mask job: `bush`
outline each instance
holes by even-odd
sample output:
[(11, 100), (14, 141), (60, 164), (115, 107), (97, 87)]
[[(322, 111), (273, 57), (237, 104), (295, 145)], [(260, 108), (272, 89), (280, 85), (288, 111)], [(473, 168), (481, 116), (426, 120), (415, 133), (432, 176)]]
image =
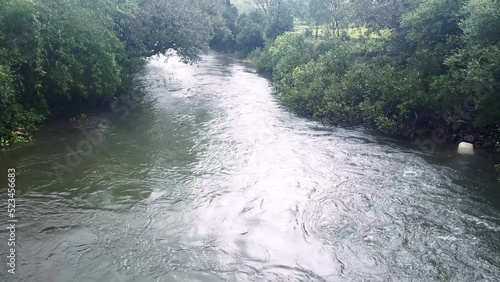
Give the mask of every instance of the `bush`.
[(1, 149), (17, 142), (23, 142), (27, 140), (14, 133), (18, 128), (22, 128), (30, 132), (36, 131), (36, 127), (44, 118), (45, 116), (31, 109), (26, 109), (17, 101), (15, 85), (15, 78), (9, 67), (0, 64), (0, 149)]
[[(450, 121), (467, 118), (467, 122), (472, 121), (475, 127), (470, 130), (493, 130), (500, 122), (500, 44), (500, 2), (491, 0), (458, 1), (451, 3), (434, 0), (423, 0), (408, 8), (400, 17), (400, 25), (394, 27), (389, 37), (373, 38), (366, 40), (357, 40), (341, 37), (326, 41), (316, 41), (292, 34), (282, 35), (263, 49), (251, 55), (257, 70), (271, 75), (274, 85), (283, 104), (299, 114), (317, 119), (325, 119), (336, 124), (354, 124), (369, 123), (385, 133), (407, 136), (413, 135), (417, 129), (431, 130), (437, 127), (448, 127)], [(468, 100), (474, 101), (474, 105), (463, 105)], [(464, 117), (464, 107), (468, 108), (467, 117)]]
[(201, 1), (185, 1), (181, 4), (174, 0), (129, 1), (107, 0), (90, 1), (68, 0), (3, 0), (0, 12), (0, 138), (2, 147), (17, 141), (23, 141), (19, 136), (24, 134), (12, 134), (20, 127), (32, 132), (42, 119), (52, 116), (73, 116), (83, 111), (109, 104), (119, 92), (129, 92), (132, 88), (132, 74), (144, 65), (144, 58), (165, 53), (174, 48), (186, 62), (194, 61), (207, 49), (214, 30), (235, 29), (234, 22), (237, 15), (234, 6), (229, 5), (225, 15), (218, 12), (220, 3), (211, 4)]

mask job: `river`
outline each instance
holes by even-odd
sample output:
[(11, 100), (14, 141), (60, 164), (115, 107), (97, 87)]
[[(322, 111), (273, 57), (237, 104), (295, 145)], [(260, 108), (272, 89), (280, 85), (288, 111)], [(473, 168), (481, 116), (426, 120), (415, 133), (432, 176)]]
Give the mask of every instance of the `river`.
[[(87, 138), (66, 121), (55, 121), (44, 126), (36, 136), (34, 145), (0, 153), (2, 172), (13, 166), (17, 171), (17, 265), (15, 277), (6, 273), (5, 256), (2, 251), (0, 281), (84, 281), (362, 281), (498, 281), (500, 277), (500, 193), (491, 169), (493, 162), (481, 154), (459, 155), (454, 148), (444, 147), (431, 154), (420, 151), (417, 146), (378, 135), (367, 130), (324, 127), (289, 113), (279, 105), (269, 82), (239, 61), (222, 56), (205, 56), (198, 65), (184, 65), (174, 58), (166, 62), (162, 59), (151, 60), (141, 77), (146, 87), (145, 103), (119, 118), (109, 113), (91, 116), (92, 120), (107, 121), (97, 125), (105, 139), (94, 146), (90, 155), (84, 156), (68, 170), (53, 169), (67, 163), (75, 153), (68, 150)], [(7, 249), (7, 229), (2, 224), (0, 250)], [(8, 219), (4, 209), (1, 216)]]

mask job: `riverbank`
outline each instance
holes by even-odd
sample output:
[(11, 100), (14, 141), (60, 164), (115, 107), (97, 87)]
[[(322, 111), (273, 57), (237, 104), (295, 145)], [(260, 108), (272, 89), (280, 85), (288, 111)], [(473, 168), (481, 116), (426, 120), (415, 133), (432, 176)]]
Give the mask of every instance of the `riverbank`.
[(68, 0), (55, 3), (49, 0), (34, 1), (8, 0), (2, 2), (0, 13), (0, 149), (19, 143), (31, 142), (29, 134), (35, 132), (38, 125), (49, 118), (66, 116), (70, 118), (104, 105), (112, 104), (118, 96), (131, 91), (133, 76), (143, 65), (146, 58), (175, 50), (187, 62), (196, 61), (203, 52), (209, 49), (214, 30), (225, 30), (225, 23), (221, 20), (226, 10), (232, 7), (230, 3), (216, 2), (208, 10), (204, 2), (196, 1), (182, 2), (171, 0), (157, 2), (145, 1), (127, 1), (101, 0), (89, 2)]
[[(475, 67), (482, 56), (490, 56), (488, 52), (493, 47), (485, 43), (480, 57), (474, 57), (473, 48), (466, 45), (456, 46), (451, 43), (446, 52), (432, 49), (426, 57), (421, 54), (424, 45), (408, 52), (408, 29), (392, 33), (390, 38), (374, 38), (367, 40), (352, 39), (347, 35), (327, 40), (318, 40), (299, 34), (287, 33), (265, 47), (252, 53), (250, 57), (257, 71), (271, 79), (281, 103), (292, 111), (304, 117), (337, 125), (363, 125), (375, 128), (386, 135), (411, 139), (417, 136), (430, 136), (433, 142), (471, 143), (478, 147), (494, 152), (500, 139), (500, 99), (498, 95), (496, 70), (500, 62), (491, 57), (488, 67), (480, 70)], [(465, 35), (456, 30), (457, 39)], [(464, 24), (463, 29), (467, 30), (468, 26)]]

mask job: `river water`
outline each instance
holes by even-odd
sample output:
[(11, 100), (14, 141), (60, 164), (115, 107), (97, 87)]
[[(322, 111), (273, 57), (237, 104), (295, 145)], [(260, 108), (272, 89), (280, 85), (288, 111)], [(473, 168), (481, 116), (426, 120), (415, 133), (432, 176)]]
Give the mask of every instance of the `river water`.
[[(269, 82), (238, 61), (220, 56), (206, 56), (199, 65), (184, 65), (174, 58), (166, 62), (162, 59), (152, 60), (142, 76), (146, 89), (145, 103), (132, 109), (128, 115), (105, 114), (92, 116), (105, 139), (92, 147), (92, 154), (81, 156), (67, 148), (76, 148), (87, 137), (64, 121), (48, 124), (37, 134), (34, 146), (1, 153), (1, 169), (6, 173), (8, 166), (17, 168), (17, 265), (15, 278), (6, 272), (5, 255), (2, 251), (0, 281), (63, 281), (365, 281), (498, 281), (500, 277), (500, 193), (491, 170), (492, 162), (480, 154), (459, 156), (453, 148), (441, 148), (433, 154), (421, 152), (417, 146), (398, 142), (360, 129), (327, 128), (295, 116), (279, 106)], [(0, 249), (6, 250), (8, 232), (2, 224)]]

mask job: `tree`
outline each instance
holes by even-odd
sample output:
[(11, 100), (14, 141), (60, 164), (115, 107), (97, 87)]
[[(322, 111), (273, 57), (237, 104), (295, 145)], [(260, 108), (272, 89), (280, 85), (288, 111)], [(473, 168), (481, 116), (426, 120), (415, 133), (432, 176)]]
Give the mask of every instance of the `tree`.
[(235, 12), (230, 12), (224, 17), (228, 0), (188, 0), (180, 2), (175, 0), (100, 0), (92, 1), (70, 0), (1, 0), (0, 16), (0, 127), (1, 147), (16, 137), (11, 134), (18, 127), (33, 128), (42, 118), (50, 116), (73, 115), (90, 108), (104, 105), (113, 100), (118, 91), (130, 91), (130, 77), (146, 57), (165, 53), (173, 48), (187, 63), (196, 60), (203, 51), (207, 50), (215, 30), (221, 30), (232, 21), (234, 30)]
[(231, 52), (236, 51), (237, 46), (236, 37), (239, 33), (238, 22), (238, 10), (230, 1), (226, 1), (223, 9), (222, 16), (223, 22), (214, 28), (214, 36), (210, 43), (210, 48), (217, 51), (227, 51)]
[(347, 24), (349, 20), (351, 6), (349, 0), (309, 0), (308, 2), (309, 20), (315, 25), (316, 29), (316, 39), (318, 36), (319, 25), (326, 25), (328, 33), (332, 33), (337, 36), (340, 36), (340, 32), (342, 28), (347, 28)]
[(359, 25), (365, 25), (376, 30), (388, 28), (387, 29), (395, 30), (399, 29), (399, 25), (401, 17), (406, 11), (414, 9), (422, 0), (351, 0), (349, 3), (350, 10), (352, 14), (351, 17), (351, 23)]
[(285, 32), (293, 29), (293, 17), (291, 5), (288, 1), (284, 0), (253, 0), (256, 5), (262, 10), (267, 20), (268, 24), (266, 34), (267, 38), (273, 40)]
[(238, 18), (238, 22), (239, 32), (236, 38), (237, 43), (239, 51), (245, 56), (254, 50), (258, 48), (262, 48), (265, 46), (265, 42), (264, 35), (266, 27), (265, 22), (265, 15), (259, 11), (254, 11), (247, 15), (243, 14)]
[(324, 24), (328, 23), (328, 13), (326, 9), (326, 2), (323, 0), (309, 0), (307, 4), (308, 17), (308, 21), (314, 24), (315, 28), (315, 38), (318, 39), (319, 35), (319, 27)]
[(208, 44), (213, 35), (213, 21), (217, 14), (216, 6), (208, 5), (204, 2), (193, 0), (187, 0), (180, 3), (174, 0), (145, 0), (138, 3), (137, 13), (131, 22), (127, 24), (124, 39), (129, 49), (132, 56), (148, 57), (154, 55), (165, 53), (170, 49), (174, 49), (182, 56), (188, 60), (197, 59), (199, 54), (208, 49)]
[(340, 36), (340, 31), (341, 27), (346, 27), (345, 24), (347, 9), (347, 2), (344, 0), (326, 0), (324, 3), (324, 9), (327, 15), (328, 29), (338, 36)]
[(459, 22), (459, 26), (463, 31), (460, 41), (461, 48), (456, 48), (453, 54), (446, 59), (445, 64), (450, 70), (438, 80), (435, 85), (444, 100), (453, 105), (453, 100), (460, 101), (472, 96), (477, 102), (475, 106), (476, 126), (495, 128), (500, 122), (500, 6), (500, 2), (493, 0), (468, 0), (462, 10), (465, 19)]

